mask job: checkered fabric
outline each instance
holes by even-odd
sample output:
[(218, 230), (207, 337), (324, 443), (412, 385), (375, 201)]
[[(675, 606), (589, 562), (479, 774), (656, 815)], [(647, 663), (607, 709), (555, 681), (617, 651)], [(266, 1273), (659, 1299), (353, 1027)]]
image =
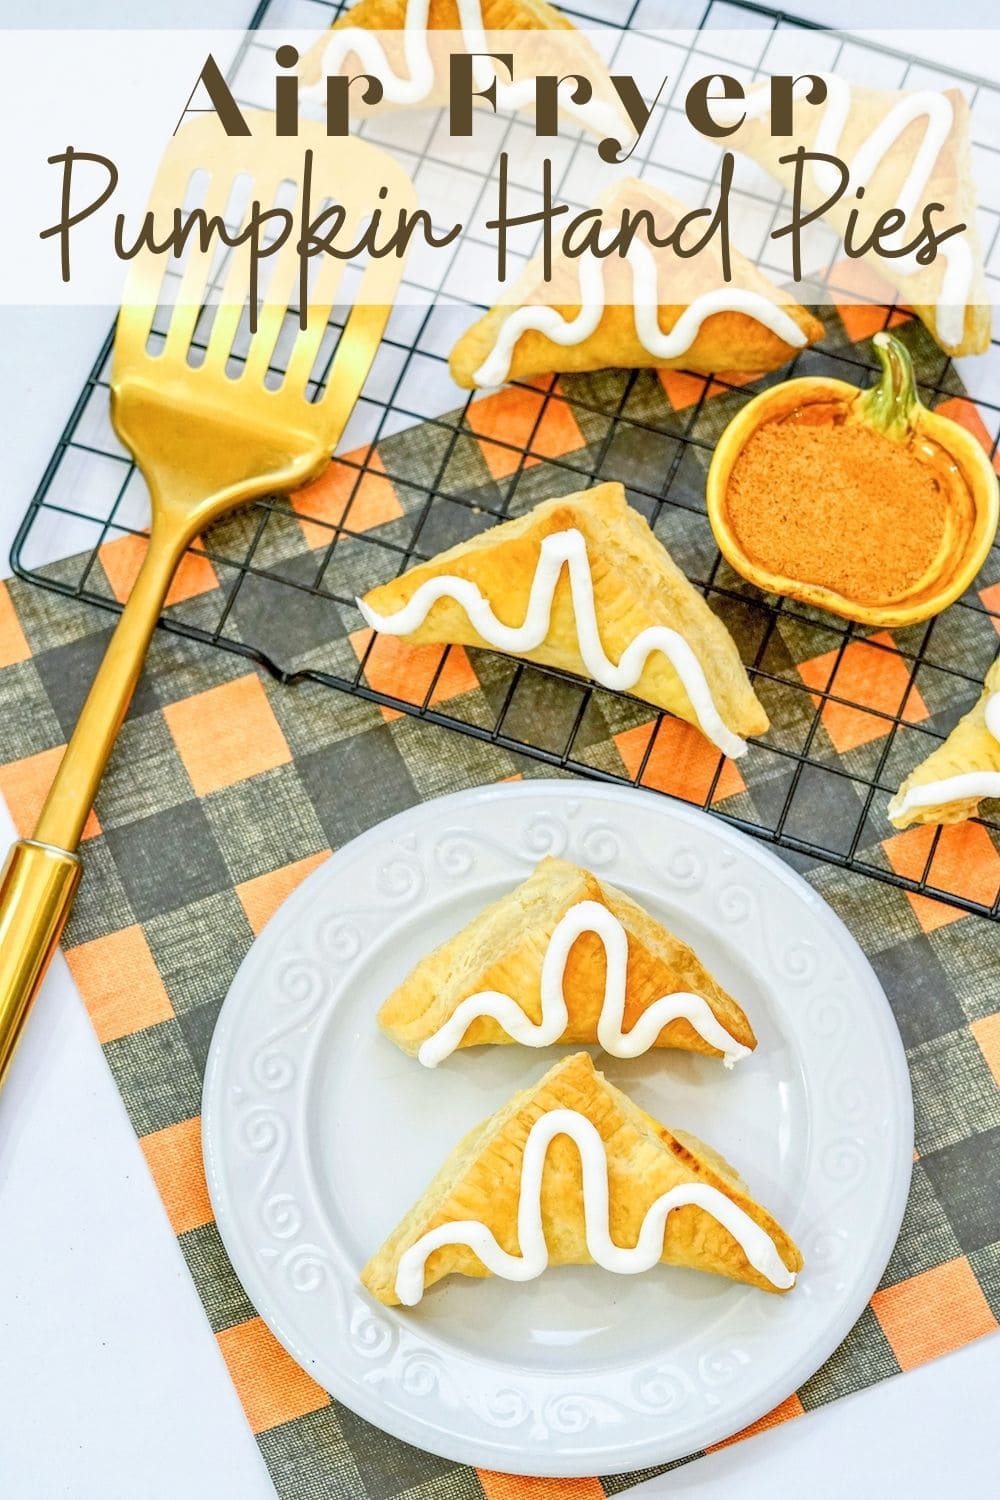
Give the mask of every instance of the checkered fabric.
[[(731, 382), (610, 373), (539, 389), (522, 386), (472, 404), (461, 429), (428, 421), (337, 464), (289, 507), (266, 507), (226, 523), (181, 568), (167, 612), (173, 623), (213, 634), (222, 610), (229, 641), (266, 653), (288, 671), (361, 672), (382, 701), (336, 693), (309, 676), (289, 686), (262, 674), (243, 656), (159, 631), (84, 838), (85, 877), (65, 939), (67, 957), (279, 1495), (301, 1500), (597, 1499), (623, 1491), (646, 1475), (544, 1483), (465, 1468), (402, 1445), (338, 1405), (289, 1359), (254, 1312), (226, 1259), (211, 1213), (200, 1156), (198, 1111), (205, 1060), (218, 1010), (249, 943), (282, 899), (332, 850), (385, 817), (430, 796), (486, 782), (553, 771), (515, 746), (561, 746), (569, 725), (584, 763), (700, 803), (711, 801), (769, 828), (797, 776), (785, 822), (833, 850), (856, 823), (866, 775), (889, 787), (927, 748), (926, 727), (943, 734), (968, 703), (997, 646), (1000, 570), (979, 580), (973, 597), (926, 631), (843, 635), (827, 617), (800, 610), (773, 616), (731, 575), (713, 598), (748, 660), (766, 664), (758, 683), (775, 728), (738, 766), (725, 762), (690, 728), (636, 704), (484, 653), (415, 649), (362, 632), (344, 600), (399, 568), (401, 552), (421, 556), (590, 476), (622, 479), (681, 565), (699, 579), (720, 578), (702, 498), (706, 450), (748, 392)], [(884, 982), (907, 1048), (916, 1108), (916, 1153), (910, 1203), (895, 1252), (871, 1304), (833, 1358), (755, 1431), (942, 1354), (996, 1328), (1000, 1307), (1000, 1203), (992, 1188), (1000, 1130), (1000, 942), (996, 925), (959, 907), (883, 884), (804, 853), (787, 855), (846, 921)], [(16, 582), (0, 586), (0, 787), (22, 832), (28, 834), (113, 623), (92, 605)], [(975, 821), (947, 831), (933, 847), (939, 885), (992, 903), (1000, 869), (996, 828)], [(933, 832), (891, 833), (881, 790), (870, 801), (866, 822), (869, 856), (902, 873), (923, 869)], [(127, 535), (107, 542), (90, 562), (90, 589), (121, 600), (134, 576), (143, 543)], [(440, 707), (468, 726), (489, 729), (503, 707), (505, 743), (452, 733), (401, 710), (414, 703)], [(817, 364), (837, 369), (837, 346), (873, 331), (842, 316)], [(950, 413), (976, 429), (976, 410), (958, 388), (943, 394)], [(292, 587), (322, 564), (327, 592)], [(82, 565), (74, 559), (50, 569), (53, 582), (70, 582)], [(810, 737), (807, 762), (778, 754)], [(913, 327), (906, 330), (918, 356), (932, 356)], [(655, 505), (669, 472), (671, 505)], [(253, 569), (239, 566), (252, 533)], [(944, 670), (959, 653), (966, 677)], [(611, 439), (605, 410), (620, 408)], [(704, 446), (678, 440), (695, 428)]]
[[(711, 809), (811, 860), (819, 856), (908, 886), (921, 924), (954, 920), (954, 913), (921, 899), (928, 893), (1000, 917), (1000, 821), (986, 817), (941, 829), (918, 827), (896, 834), (886, 820), (888, 800), (906, 774), (932, 751), (975, 700), (1000, 642), (1000, 548), (994, 547), (973, 587), (943, 616), (894, 633), (864, 629), (802, 604), (765, 597), (730, 570), (718, 553), (705, 510), (705, 473), (719, 434), (760, 385), (745, 377), (705, 379), (680, 372), (609, 371), (513, 386), (422, 422), (413, 390), (390, 395), (373, 442), (342, 455), (319, 480), (286, 502), (263, 501), (214, 529), (187, 557), (169, 594), (170, 627), (271, 666), (284, 680), (305, 678), (377, 701), (384, 723), (408, 712), (561, 769), (639, 784)], [(731, 631), (772, 722), (769, 732), (739, 764), (726, 760), (695, 728), (626, 697), (495, 655), (431, 646), (419, 650), (364, 628), (353, 601), (371, 585), (546, 498), (616, 479)], [(82, 598), (115, 608), (127, 597), (143, 554), (146, 501), (140, 475), (110, 430), (102, 372), (50, 471), (18, 559), (21, 571)], [(917, 320), (858, 301), (821, 309), (827, 328), (822, 344), (796, 357), (793, 374), (825, 373), (859, 386), (875, 377), (871, 335), (887, 323), (908, 343), (926, 403), (965, 425), (994, 453), (1000, 405), (972, 404), (946, 358)], [(91, 540), (89, 551), (52, 565), (37, 560), (43, 533), (61, 550), (70, 523)], [(450, 347), (461, 308), (439, 308), (430, 315), (419, 342)], [(389, 340), (408, 371), (424, 360), (426, 380), (442, 387), (442, 367)], [(338, 741), (366, 720), (358, 705), (337, 704)], [(91, 662), (70, 654), (55, 667), (83, 686)], [(444, 374), (442, 406), (458, 392)]]

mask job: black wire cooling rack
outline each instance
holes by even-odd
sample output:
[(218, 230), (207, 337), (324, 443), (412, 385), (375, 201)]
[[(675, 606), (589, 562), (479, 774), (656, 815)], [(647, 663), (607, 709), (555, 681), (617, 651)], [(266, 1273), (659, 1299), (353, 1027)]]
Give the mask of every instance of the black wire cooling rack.
[[(827, 862), (1000, 921), (1000, 824), (985, 818), (952, 827), (894, 832), (886, 817), (887, 802), (906, 773), (933, 749), (974, 702), (1000, 641), (1000, 550), (996, 546), (975, 586), (942, 617), (888, 636), (754, 590), (729, 570), (716, 549), (704, 511), (704, 470), (725, 422), (759, 387), (683, 375), (673, 391), (649, 372), (617, 371), (510, 387), (498, 397), (467, 401), (447, 377), (447, 351), (476, 312), (444, 283), (433, 304), (398, 307), (337, 460), (336, 478), (288, 501), (265, 499), (211, 531), (192, 550), (204, 576), (164, 611), (163, 628), (247, 657), (287, 684), (306, 679), (491, 744), (565, 772), (676, 795), (789, 852), (798, 863)], [(733, 632), (773, 727), (735, 768), (688, 727), (636, 701), (560, 673), (487, 653), (432, 647), (401, 660), (362, 627), (353, 600), (373, 584), (545, 498), (616, 478)], [(111, 561), (114, 548), (142, 535), (149, 515), (142, 478), (114, 436), (107, 416), (111, 332), (88, 378), (17, 534), (11, 562), (19, 577), (108, 610), (120, 610), (123, 591)], [(876, 326), (892, 326), (911, 346), (924, 399), (972, 425), (995, 456), (1000, 432), (1000, 342), (973, 372), (971, 390), (917, 322), (887, 308), (874, 315)], [(827, 336), (769, 379), (826, 372), (865, 386), (876, 377), (871, 308), (862, 332), (833, 308), (821, 308)], [(934, 70), (893, 49), (819, 29), (831, 68), (860, 45), (886, 88), (917, 81), (964, 85), (971, 100), (1000, 104), (1000, 90), (986, 80)], [(758, 5), (710, 0), (699, 21), (700, 51), (713, 58), (711, 31), (753, 18), (761, 33), (752, 71), (764, 71), (774, 38), (809, 25)], [(320, 0), (272, 0), (259, 8), (234, 70), (252, 77), (257, 26), (319, 26), (345, 7)], [(668, 21), (658, 0), (615, 6), (593, 1), (566, 11), (583, 26), (613, 25), (620, 40)], [(988, 275), (1000, 264), (1000, 207), (986, 203), (980, 216)], [(777, 189), (760, 200), (772, 228), (782, 201)], [(434, 154), (426, 141), (413, 151), (416, 178)], [(688, 198), (712, 181), (691, 170)]]

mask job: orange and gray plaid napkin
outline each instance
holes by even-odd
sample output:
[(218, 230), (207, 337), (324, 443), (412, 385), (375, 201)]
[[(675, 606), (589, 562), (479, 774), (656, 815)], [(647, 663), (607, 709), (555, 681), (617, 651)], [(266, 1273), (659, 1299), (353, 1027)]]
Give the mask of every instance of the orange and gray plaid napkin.
[[(399, 1443), (337, 1404), (290, 1360), (257, 1317), (227, 1261), (211, 1212), (202, 1168), (198, 1118), (203, 1071), (217, 1013), (242, 957), (278, 903), (333, 849), (390, 814), (439, 793), (519, 775), (553, 774), (538, 762), (310, 682), (283, 687), (240, 658), (160, 631), (84, 837), (85, 879), (65, 938), (66, 954), (224, 1357), (279, 1494), (292, 1500), (523, 1500), (537, 1496), (602, 1500), (648, 1475), (544, 1483), (465, 1468)], [(940, 1355), (995, 1329), (1000, 1315), (1000, 1205), (993, 1185), (1000, 1139), (1000, 928), (981, 918), (815, 860), (796, 861), (861, 943), (885, 985), (906, 1045), (915, 1101), (916, 1151), (909, 1207), (893, 1257), (870, 1305), (833, 1358), (757, 1428), (774, 1424)], [(387, 437), (359, 468), (339, 464), (289, 508), (275, 511), (228, 611), (230, 633), (254, 646), (270, 628), (293, 664), (364, 657), (370, 640), (326, 600), (272, 588), (323, 552), (350, 496), (352, 530), (395, 528), (422, 498), (391, 475), (418, 474), (440, 441), (433, 423)], [(0, 787), (22, 832), (29, 832), (114, 621), (98, 608), (15, 581), (0, 587)], [(540, 432), (535, 391), (521, 388), (469, 409), (481, 428), (456, 448), (447, 482), (467, 489), (502, 478), (522, 426), (531, 430), (532, 454), (521, 500), (559, 492), (547, 461), (559, 455), (561, 488), (595, 418), (593, 401), (551, 400)], [(365, 661), (368, 682), (403, 699), (420, 701), (433, 677), (435, 699), (489, 723), (505, 679), (501, 660), (478, 652), (424, 653), (381, 639)], [(860, 764), (887, 730), (878, 705), (899, 695), (892, 639), (872, 647), (859, 639), (840, 658), (838, 700), (827, 703), (819, 732), (831, 763)], [(773, 644), (774, 683), (794, 679), (799, 697), (768, 704), (779, 735), (796, 734), (796, 715), (810, 717), (826, 645), (820, 617), (779, 622)], [(666, 720), (677, 739), (647, 759), (644, 782), (700, 803), (717, 771), (699, 736)], [(949, 888), (975, 894), (996, 891), (1000, 856), (989, 828), (967, 823), (941, 844)], [(648, 711), (627, 704), (587, 723), (594, 764), (628, 774), (648, 739)], [(168, 611), (187, 624), (217, 619), (220, 593), (233, 588), (224, 563), (190, 555), (176, 584)], [(698, 399), (709, 436), (726, 422), (733, 390), (671, 374), (642, 387), (667, 417)], [(711, 541), (700, 500), (704, 476), (691, 472), (691, 511), (674, 513), (668, 546), (690, 572)], [(112, 600), (126, 594), (143, 543), (124, 536), (103, 546), (90, 575)], [(729, 766), (712, 795), (724, 805), (762, 807), (784, 791), (764, 760), (753, 781)], [(536, 744), (564, 711), (558, 680), (539, 677), (520, 711)], [(906, 874), (924, 861), (926, 830), (894, 835), (886, 824), (878, 832), (888, 865)], [(662, 461), (670, 421), (619, 453), (617, 478)], [(956, 714), (943, 674), (929, 675), (921, 708), (945, 726)], [(824, 792), (812, 805), (832, 836), (848, 812)], [(983, 639), (962, 646), (988, 662), (996, 647), (990, 613), (982, 613)], [(746, 654), (753, 651), (737, 608), (726, 620)], [(951, 412), (975, 426), (975, 411), (956, 389)], [(995, 611), (1000, 580), (981, 579), (983, 605)], [(54, 580), (71, 583), (80, 565), (71, 560), (52, 566)], [(333, 565), (353, 565), (347, 542)], [(425, 538), (430, 552), (455, 538)]]

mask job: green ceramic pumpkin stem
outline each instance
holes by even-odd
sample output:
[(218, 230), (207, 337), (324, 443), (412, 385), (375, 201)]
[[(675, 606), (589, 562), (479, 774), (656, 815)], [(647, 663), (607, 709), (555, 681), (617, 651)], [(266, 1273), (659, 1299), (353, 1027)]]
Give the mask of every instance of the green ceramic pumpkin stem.
[(875, 335), (873, 343), (882, 368), (882, 374), (877, 384), (861, 396), (858, 405), (859, 416), (870, 425), (891, 436), (903, 437), (911, 430), (922, 407), (917, 395), (912, 361), (906, 348), (899, 340), (884, 331)]

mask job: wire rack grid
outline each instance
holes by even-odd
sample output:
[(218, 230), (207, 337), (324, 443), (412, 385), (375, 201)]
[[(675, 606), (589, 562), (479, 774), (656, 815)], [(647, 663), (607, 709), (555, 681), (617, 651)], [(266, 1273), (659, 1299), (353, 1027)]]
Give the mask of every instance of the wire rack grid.
[[(192, 588), (164, 611), (164, 628), (248, 657), (286, 683), (309, 679), (378, 705), (387, 717), (406, 713), (570, 774), (646, 787), (682, 798), (787, 851), (799, 864), (825, 861), (1000, 921), (1000, 824), (985, 817), (955, 830), (917, 829), (894, 836), (885, 808), (901, 778), (938, 743), (976, 698), (1000, 637), (1000, 551), (995, 547), (977, 585), (942, 617), (888, 637), (779, 598), (763, 597), (730, 571), (716, 549), (703, 507), (704, 466), (725, 421), (762, 385), (684, 376), (664, 383), (648, 372), (622, 371), (513, 385), (496, 397), (469, 400), (449, 380), (446, 354), (479, 310), (450, 285), (446, 265), (437, 282), (395, 309), (363, 396), (339, 450), (335, 481), (286, 500), (266, 499), (208, 533), (192, 550), (213, 586)], [(684, 725), (637, 702), (552, 670), (480, 652), (424, 647), (401, 664), (360, 624), (354, 601), (366, 588), (536, 503), (538, 499), (616, 478), (733, 632), (773, 727), (736, 769)], [(110, 333), (27, 512), (11, 557), (16, 573), (50, 589), (117, 611), (124, 596), (112, 557), (143, 535), (149, 518), (146, 488), (107, 420)], [(1000, 342), (962, 379), (916, 322), (883, 308), (857, 341), (834, 308), (824, 308), (827, 337), (771, 379), (823, 371), (865, 386), (877, 375), (869, 336), (879, 326), (896, 326), (914, 354), (925, 400), (960, 414), (996, 455), (1000, 426)], [(668, 116), (693, 54), (739, 64), (752, 78), (774, 64), (785, 32), (806, 25), (762, 6), (710, 0), (660, 110)], [(988, 81), (940, 73), (894, 50), (864, 42), (866, 81), (897, 87), (928, 80), (964, 83), (972, 105), (1000, 106), (1000, 90)], [(674, 18), (655, 0), (614, 7), (592, 0), (566, 12), (581, 25), (610, 30), (608, 53)], [(345, 6), (320, 0), (273, 0), (259, 8), (252, 25), (321, 27)], [(988, 276), (1000, 270), (1000, 205), (985, 203), (979, 215)], [(254, 46), (252, 29), (234, 67), (238, 96), (253, 104)], [(749, 21), (754, 39), (732, 60), (716, 40)], [(689, 163), (685, 197), (707, 201), (715, 179)], [(831, 68), (859, 41), (823, 31)], [(761, 189), (765, 223), (773, 227), (781, 208), (781, 194)], [(320, 390), (343, 322), (334, 314), (325, 367), (315, 373)], [(432, 129), (416, 155), (415, 173), (433, 158)], [(518, 124), (510, 121), (492, 142), (498, 154)], [(977, 137), (977, 154), (996, 149)]]

